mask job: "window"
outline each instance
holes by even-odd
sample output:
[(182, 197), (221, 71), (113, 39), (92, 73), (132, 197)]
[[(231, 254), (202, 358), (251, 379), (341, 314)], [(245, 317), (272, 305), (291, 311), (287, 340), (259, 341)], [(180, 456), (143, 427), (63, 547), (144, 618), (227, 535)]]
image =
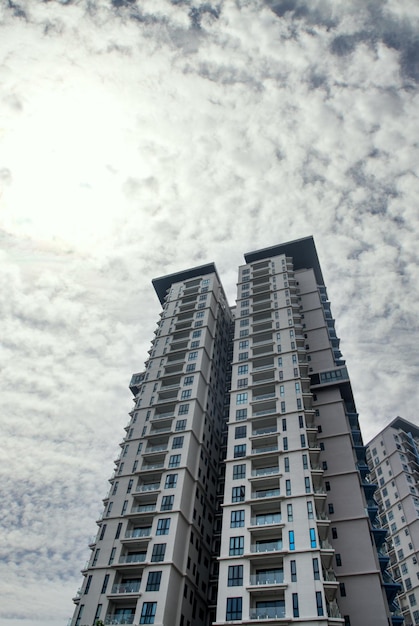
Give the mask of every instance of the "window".
[(342, 564), (341, 555), (337, 553), (335, 554), (336, 564), (337, 566), (341, 566)]
[(175, 430), (177, 431), (181, 431), (186, 429), (186, 419), (181, 419), (183, 420), (177, 420), (176, 423)]
[(248, 373), (248, 365), (242, 365), (238, 366), (238, 375), (244, 375)]
[(243, 565), (236, 565), (234, 566), (228, 566), (228, 587), (237, 586), (243, 586)]
[(314, 528), (310, 528), (309, 531), (310, 536), (310, 540), (311, 548), (315, 548), (317, 547), (316, 532)]
[(120, 481), (115, 481), (114, 486), (113, 484), (112, 495), (116, 494), (118, 488), (119, 482)]
[(308, 469), (308, 459), (307, 454), (304, 454), (302, 455), (303, 469)]
[(235, 439), (246, 438), (247, 431), (246, 426), (239, 426), (235, 427)]
[(190, 345), (191, 348), (195, 348), (199, 347), (199, 340), (195, 340), (197, 341), (192, 341)]
[(167, 511), (172, 510), (173, 506), (174, 498), (173, 494), (169, 496), (163, 496), (162, 498), (161, 511)]
[(171, 488), (175, 488), (177, 483), (178, 474), (168, 474), (166, 477), (165, 481), (165, 485), (164, 488), (167, 489)]
[(304, 434), (302, 434), (301, 433), (300, 438), (301, 447), (304, 448), (306, 447), (306, 439)]
[(140, 624), (154, 624), (154, 620), (156, 612), (157, 602), (144, 602), (142, 608), (140, 620)]
[(237, 487), (233, 487), (232, 490), (232, 501), (233, 503), (237, 502), (241, 502), (245, 500), (245, 486), (239, 486)]
[(299, 610), (298, 599), (298, 595), (297, 593), (293, 593), (292, 595), (293, 611), (293, 617), (299, 617)]
[(186, 376), (184, 379), (183, 386), (192, 385), (194, 381), (194, 376)]
[(88, 594), (89, 589), (91, 584), (92, 576), (93, 575), (89, 575), (88, 577), (84, 591), (85, 596), (87, 594)]
[(242, 379), (238, 379), (237, 383), (237, 387), (240, 388), (244, 388), (248, 386), (248, 378), (240, 378)]
[(188, 372), (195, 371), (196, 365), (194, 364), (187, 364), (186, 368), (186, 372)]
[(171, 455), (169, 459), (169, 463), (168, 467), (170, 468), (174, 468), (179, 466), (180, 464), (181, 455), (179, 454), (175, 455)]
[(196, 360), (198, 356), (198, 351), (194, 351), (189, 353), (188, 358), (189, 361), (194, 360)]
[(244, 527), (245, 519), (245, 511), (243, 510), (236, 510), (231, 512), (230, 525), (231, 528), (240, 527)]
[(242, 555), (244, 550), (244, 536), (235, 536), (237, 537), (232, 537), (230, 538), (229, 547), (229, 555), (234, 556)]
[(166, 535), (169, 533), (170, 523), (170, 518), (162, 518), (158, 520), (157, 526), (156, 535)]
[(102, 604), (98, 604), (97, 607), (94, 619), (94, 624), (100, 617), (100, 616), (102, 608)]
[(113, 547), (111, 551), (108, 563), (108, 565), (112, 565), (114, 560), (116, 551), (116, 547)]
[(244, 361), (248, 359), (248, 352), (241, 352), (240, 354), (239, 352), (238, 359), (240, 361)]
[(105, 524), (103, 524), (101, 528), (100, 537), (99, 535), (99, 540), (102, 540), (104, 537), (106, 530), (107, 525)]
[(248, 319), (241, 319), (240, 322), (240, 326), (242, 327), (249, 326), (250, 320)]
[(159, 591), (162, 573), (162, 571), (155, 571), (149, 573), (148, 576), (146, 588), (146, 591)]
[(305, 477), (304, 482), (305, 480), (305, 491), (306, 493), (310, 493), (311, 489), (310, 483), (310, 479), (309, 477)]
[(328, 506), (328, 510), (329, 514), (333, 514), (334, 512), (334, 505), (331, 503), (329, 503)]
[(291, 480), (287, 479), (286, 482), (286, 495), (289, 496), (291, 495)]
[(133, 483), (133, 479), (130, 479), (128, 483), (127, 489), (127, 493), (130, 493), (132, 489)]
[(186, 390), (183, 390), (181, 393), (181, 400), (185, 400), (190, 398), (192, 393), (192, 390), (190, 389)]
[(242, 329), (244, 330), (240, 330), (239, 336), (241, 337), (245, 337), (249, 335), (249, 330), (247, 329)]
[(308, 519), (314, 519), (313, 503), (310, 501), (308, 501), (307, 504), (307, 511)]
[(246, 456), (246, 444), (242, 444), (234, 446), (234, 458), (238, 458)]
[(313, 561), (313, 575), (315, 580), (320, 580), (320, 575), (319, 562), (318, 558), (313, 558), (312, 563)]
[(246, 419), (247, 419), (247, 409), (238, 409), (240, 410), (236, 410), (236, 421), (240, 421)]
[(162, 544), (155, 544), (153, 547), (152, 553), (151, 562), (157, 562), (164, 561), (166, 548), (166, 544), (164, 543)]
[(280, 385), (280, 396), (283, 397), (285, 396), (285, 389), (284, 385)]
[(233, 478), (234, 480), (239, 479), (245, 479), (246, 475), (246, 467), (245, 463), (240, 465), (234, 465), (233, 468)]
[(109, 579), (109, 574), (106, 574), (104, 578), (104, 579), (101, 591), (102, 594), (106, 593), (106, 591)]
[(285, 413), (286, 411), (286, 405), (285, 401), (281, 401), (281, 413)]
[(286, 431), (287, 429), (287, 422), (286, 418), (283, 418), (282, 421), (282, 431)]
[(127, 509), (128, 505), (128, 500), (125, 500), (123, 504), (122, 510), (121, 511), (121, 515), (124, 515)]
[(319, 616), (323, 616), (324, 614), (322, 598), (322, 596), (321, 592), (316, 592), (316, 596), (317, 614)]
[(284, 470), (287, 474), (290, 470), (290, 468), (289, 457), (284, 457)]
[(76, 618), (75, 626), (79, 626), (80, 624), (80, 623), (84, 609), (84, 605), (80, 605), (80, 606), (77, 619)]
[(184, 447), (183, 446), (184, 437), (183, 436), (173, 437), (172, 449), (180, 448)]
[(297, 576), (296, 561), (291, 559), (290, 564), (291, 580), (292, 582), (296, 582), (297, 580)]
[(247, 391), (242, 393), (238, 393), (236, 397), (236, 404), (243, 404), (247, 403), (248, 397)]
[(409, 595), (408, 598), (411, 606), (416, 606), (417, 603), (416, 598), (414, 593), (413, 593)]
[(288, 450), (288, 439), (287, 437), (283, 437), (283, 450), (286, 451)]
[(236, 597), (234, 598), (227, 598), (226, 613), (226, 621), (241, 620), (242, 618), (242, 597)]
[(249, 340), (242, 340), (244, 341), (239, 341), (239, 348), (240, 350), (245, 349), (249, 347)]
[[(200, 330), (194, 330), (192, 334), (192, 338), (199, 338), (201, 335), (202, 331)], [(202, 321), (200, 324), (202, 325)], [(196, 327), (196, 324), (195, 325)]]
[(294, 531), (289, 531), (289, 549), (290, 551), (294, 551), (295, 549), (295, 536)]
[(289, 521), (293, 521), (293, 511), (292, 504), (287, 504), (287, 520)]
[(336, 527), (332, 527), (332, 537), (333, 539), (337, 539), (338, 537), (337, 529)]
[(100, 552), (100, 548), (99, 548), (97, 549), (96, 549), (92, 563), (92, 566), (96, 565)]

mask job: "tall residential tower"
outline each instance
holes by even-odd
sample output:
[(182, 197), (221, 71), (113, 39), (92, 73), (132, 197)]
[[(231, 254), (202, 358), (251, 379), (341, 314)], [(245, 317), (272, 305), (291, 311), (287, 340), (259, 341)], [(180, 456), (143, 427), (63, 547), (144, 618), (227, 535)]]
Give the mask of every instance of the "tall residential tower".
[(155, 624), (161, 626), (185, 626), (287, 624), (370, 626), (402, 623), (393, 601), (398, 588), (386, 573), (387, 561), (381, 554), (386, 532), (378, 526), (375, 501), (348, 373), (342, 356), (313, 240), (309, 237), (247, 254), (239, 270), (236, 308), (229, 307), (213, 263), (156, 279), (152, 282), (163, 307), (144, 371), (133, 376), (130, 385), (135, 401), (101, 518), (76, 604), (72, 626), (92, 625), (99, 619), (106, 624)]
[(406, 626), (419, 625), (419, 449), (419, 427), (398, 416), (367, 445), (367, 457), (371, 472), (370, 476), (379, 487), (376, 494), (382, 526), (388, 531), (387, 542), (388, 554), (393, 578), (402, 584), (399, 597)]

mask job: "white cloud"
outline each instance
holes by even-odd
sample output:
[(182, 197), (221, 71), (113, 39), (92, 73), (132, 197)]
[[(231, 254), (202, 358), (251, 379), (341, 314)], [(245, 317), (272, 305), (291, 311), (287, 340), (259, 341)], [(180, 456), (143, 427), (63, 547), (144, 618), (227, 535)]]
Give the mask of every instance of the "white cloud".
[(412, 385), (418, 374), (417, 342), (418, 198), (418, 95), (414, 40), (419, 17), (411, 2), (221, 2), (219, 11), (207, 3), (173, 3), (165, 0), (117, 7), (104, 0), (96, 3), (22, 2), (1, 9), (0, 56), (0, 105), (3, 117), (0, 133), (0, 234), (3, 251), (0, 278), (2, 397), (2, 422), (7, 462), (3, 463), (5, 529), (0, 540), (4, 584), (0, 613), (4, 625), (47, 624), (53, 611), (56, 626), (72, 613), (71, 598), (81, 581), (78, 571), (88, 557), (87, 536), (92, 535), (131, 403), (127, 386), (131, 373), (142, 369), (159, 310), (150, 282), (153, 277), (214, 260), (232, 302), (242, 253), (313, 233), (351, 376), (366, 440), (397, 413), (415, 421), (416, 408)]

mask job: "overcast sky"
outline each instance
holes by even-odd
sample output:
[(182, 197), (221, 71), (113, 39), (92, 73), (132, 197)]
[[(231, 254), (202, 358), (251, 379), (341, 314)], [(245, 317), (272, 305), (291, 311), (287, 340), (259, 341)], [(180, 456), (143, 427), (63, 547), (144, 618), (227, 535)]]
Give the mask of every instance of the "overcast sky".
[(142, 371), (160, 307), (150, 281), (155, 277), (214, 260), (233, 304), (237, 269), (245, 252), (313, 234), (315, 239), (366, 442), (398, 414), (417, 423), (419, 352), (418, 294), (419, 238), (419, 3), (415, 0), (136, 0), (0, 0), (0, 249), (2, 486), (0, 549), (0, 621), (3, 626), (64, 626), (73, 612), (72, 598), (83, 580), (79, 571), (89, 557), (87, 541), (94, 533), (132, 403), (128, 385), (132, 372)]

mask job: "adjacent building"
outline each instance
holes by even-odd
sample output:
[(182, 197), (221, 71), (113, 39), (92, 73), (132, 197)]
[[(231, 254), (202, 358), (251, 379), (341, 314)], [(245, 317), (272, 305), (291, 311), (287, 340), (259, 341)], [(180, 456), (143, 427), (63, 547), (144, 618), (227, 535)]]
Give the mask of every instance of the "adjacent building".
[(133, 376), (130, 385), (135, 402), (113, 475), (89, 561), (83, 572), (84, 582), (74, 601), (77, 605), (71, 625), (80, 626), (102, 620), (106, 624), (151, 624), (171, 626), (290, 624), (368, 626), (403, 623), (393, 599), (399, 588), (387, 572), (388, 557), (382, 557), (386, 533), (379, 525), (375, 500), (347, 368), (343, 359), (313, 239), (309, 237), (246, 254), (244, 264), (239, 267), (236, 306), (230, 308), (214, 264), (210, 264), (152, 280), (163, 308), (144, 370)]
[(399, 596), (405, 626), (419, 625), (419, 442), (419, 427), (398, 416), (368, 444), (367, 455), (371, 479), (377, 484), (376, 499), (379, 505), (380, 520), (383, 528), (387, 530), (387, 550), (393, 578), (402, 585)]

